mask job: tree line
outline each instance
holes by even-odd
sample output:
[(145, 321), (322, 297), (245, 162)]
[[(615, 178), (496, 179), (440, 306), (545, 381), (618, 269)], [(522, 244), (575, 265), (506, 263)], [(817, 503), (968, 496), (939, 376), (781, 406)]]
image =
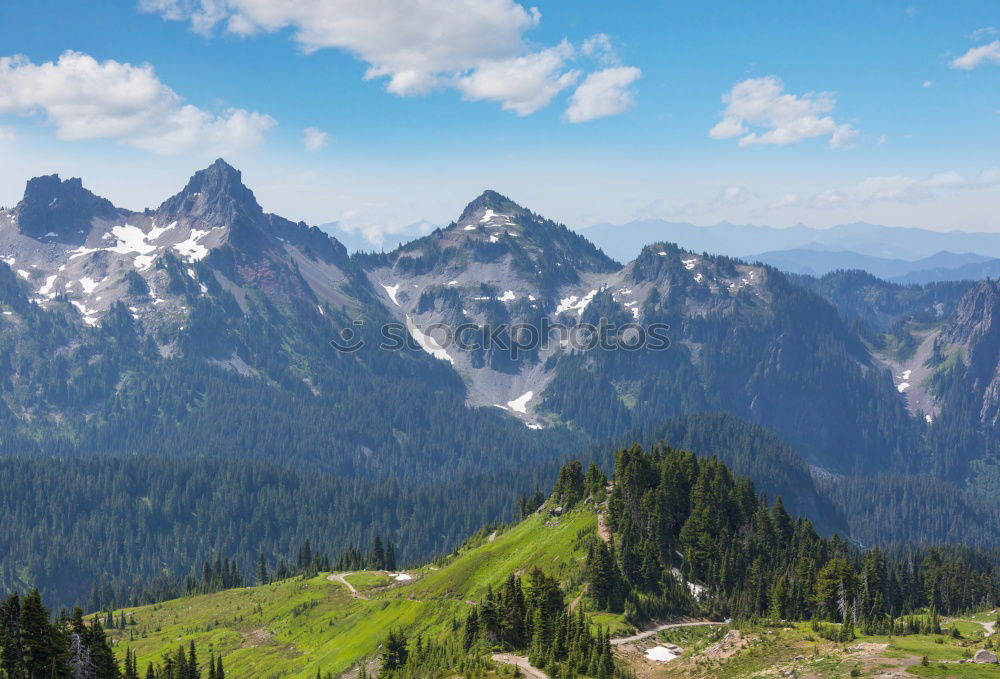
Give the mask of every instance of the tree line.
[[(68, 613), (64, 610), (54, 617), (44, 603), (38, 590), (34, 589), (24, 596), (12, 593), (0, 605), (0, 678), (14, 679), (225, 679), (226, 674), (222, 658), (211, 653), (206, 661), (199, 661), (195, 643), (191, 642), (186, 650), (182, 645), (175, 654), (167, 654), (160, 664), (149, 663), (141, 675), (134, 650), (127, 649), (121, 663), (117, 661), (99, 616), (92, 616), (88, 623), (79, 607)], [(115, 623), (109, 612), (107, 623)]]
[[(595, 543), (587, 559), (593, 602), (602, 609), (622, 612), (635, 624), (654, 617), (697, 613), (737, 619), (761, 618), (847, 622), (867, 630), (880, 630), (900, 616), (923, 609), (944, 615), (980, 608), (1000, 600), (993, 572), (996, 561), (990, 554), (955, 546), (862, 550), (837, 536), (820, 537), (808, 519), (791, 516), (779, 497), (770, 505), (747, 478), (734, 476), (720, 460), (703, 458), (660, 444), (647, 451), (635, 446), (616, 453), (612, 490), (608, 499), (607, 520), (613, 539)], [(583, 479), (577, 481), (582, 494)]]

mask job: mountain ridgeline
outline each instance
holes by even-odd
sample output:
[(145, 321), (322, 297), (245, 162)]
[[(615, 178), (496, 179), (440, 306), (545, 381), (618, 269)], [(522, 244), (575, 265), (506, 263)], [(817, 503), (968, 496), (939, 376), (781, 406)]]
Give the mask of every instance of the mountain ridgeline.
[[(828, 285), (788, 276), (770, 267), (654, 242), (624, 266), (571, 230), (489, 190), (471, 202), (453, 223), (388, 253), (349, 255), (343, 245), (318, 229), (265, 212), (237, 170), (219, 159), (155, 209), (129, 211), (89, 192), (79, 179), (30, 179), (22, 202), (0, 213), (0, 473), (9, 492), (1, 495), (0, 586), (23, 590), (37, 584), (57, 604), (83, 600), (96, 584), (120, 600), (134, 584), (160, 577), (180, 581), (187, 565), (230, 554), (247, 573), (260, 552), (275, 559), (306, 538), (333, 554), (382, 534), (392, 539), (405, 563), (448, 549), (475, 526), (511, 516), (514, 498), (547, 486), (564, 460), (589, 449), (589, 459), (607, 459), (598, 442), (659, 438), (728, 460), (827, 531), (841, 531), (865, 542), (882, 503), (845, 507), (858, 482), (915, 487), (931, 478), (954, 505), (978, 508), (957, 518), (948, 535), (982, 545), (993, 541), (976, 522), (997, 509), (986, 492), (1000, 475), (993, 456), (995, 347), (986, 291), (949, 286), (890, 286), (877, 281)], [(569, 330), (602, 325), (670, 328), (667, 346), (606, 350), (553, 340), (510, 351), (522, 328), (557, 324)], [(466, 349), (433, 335), (435, 323), (501, 340)], [(879, 540), (938, 541), (941, 527), (926, 521), (923, 529), (878, 534)], [(381, 348), (388, 323), (408, 339), (398, 351)], [(331, 345), (347, 328), (359, 347), (346, 352)], [(923, 371), (927, 379), (901, 390), (903, 370)]]

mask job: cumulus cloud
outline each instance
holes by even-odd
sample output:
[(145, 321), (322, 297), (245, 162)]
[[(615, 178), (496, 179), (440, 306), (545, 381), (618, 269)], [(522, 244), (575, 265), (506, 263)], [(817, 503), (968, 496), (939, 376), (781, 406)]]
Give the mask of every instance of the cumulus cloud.
[(34, 64), (24, 56), (0, 57), (0, 114), (43, 115), (54, 126), (59, 137), (66, 140), (114, 139), (131, 146), (161, 154), (172, 154), (195, 148), (220, 151), (255, 145), (275, 123), (271, 116), (239, 109), (230, 109), (221, 114), (214, 114), (183, 102), (182, 98), (158, 79), (151, 65), (136, 66), (111, 60), (99, 62), (87, 54), (67, 50), (57, 61)]
[(603, 33), (599, 33), (584, 41), (581, 47), (581, 51), (584, 55), (598, 59), (604, 66), (616, 66), (621, 65), (621, 61), (613, 44), (609, 36)]
[(832, 209), (846, 207), (850, 202), (849, 197), (841, 191), (833, 189), (829, 189), (821, 192), (812, 198), (810, 202), (813, 207), (821, 209)]
[(472, 100), (488, 100), (500, 102), (503, 109), (513, 111), (522, 116), (529, 115), (547, 106), (555, 95), (575, 83), (581, 74), (579, 70), (566, 70), (566, 61), (574, 56), (574, 48), (565, 40), (561, 45), (524, 56), (483, 62), (468, 75), (458, 79), (456, 87), (466, 98)]
[(631, 109), (635, 103), (635, 95), (630, 86), (641, 76), (641, 70), (635, 67), (622, 66), (608, 68), (589, 74), (576, 89), (571, 97), (569, 105), (565, 113), (566, 120), (573, 123), (581, 123), (599, 118), (621, 114)]
[(801, 96), (785, 93), (783, 81), (774, 76), (743, 80), (722, 97), (726, 107), (722, 114), (722, 118), (709, 132), (710, 137), (717, 139), (739, 138), (739, 146), (747, 146), (763, 144), (786, 145), (797, 143), (810, 138), (828, 136), (830, 147), (843, 148), (852, 145), (859, 132), (850, 125), (836, 122), (830, 115), (836, 102), (832, 93), (808, 93)]
[(303, 144), (308, 151), (315, 152), (320, 150), (328, 145), (329, 141), (329, 134), (314, 127), (308, 127), (304, 129), (303, 140)]
[(980, 46), (969, 49), (966, 53), (950, 62), (950, 67), (954, 69), (970, 70), (987, 63), (1000, 64), (1000, 40), (994, 40), (993, 42)]
[[(172, 20), (188, 21), (194, 30), (207, 36), (218, 30), (243, 36), (288, 31), (306, 53), (327, 48), (344, 50), (367, 64), (366, 79), (384, 79), (387, 91), (400, 96), (422, 95), (437, 88), (455, 88), (468, 100), (491, 100), (520, 115), (528, 115), (547, 105), (556, 94), (574, 84), (582, 73), (569, 67), (567, 43), (547, 48), (529, 48), (524, 33), (538, 26), (542, 17), (536, 8), (526, 8), (514, 0), (336, 0), (301, 0), (277, 2), (273, 0), (139, 0), (140, 8)], [(604, 66), (619, 65), (608, 35), (598, 34), (583, 43), (580, 53)]]
[(709, 211), (721, 208), (740, 205), (748, 201), (751, 194), (747, 188), (736, 185), (731, 185), (722, 188), (716, 195), (711, 202), (709, 206)]
[(1000, 167), (991, 167), (975, 175), (966, 175), (953, 171), (940, 172), (921, 178), (917, 178), (901, 175), (867, 177), (853, 186), (839, 189), (832, 189), (822, 192), (813, 198), (811, 202), (815, 208), (832, 208), (865, 205), (882, 202), (916, 203), (934, 198), (944, 192), (979, 189), (1000, 186)]
[(141, 9), (162, 14), (166, 19), (190, 21), (193, 29), (207, 35), (217, 28), (244, 36), (290, 30), (297, 43), (307, 52), (328, 48), (343, 49), (369, 64), (366, 78), (388, 78), (387, 90), (402, 95), (424, 93), (440, 83), (442, 78), (474, 68), (482, 61), (517, 56), (526, 51), (522, 33), (538, 25), (541, 16), (536, 9), (526, 9), (512, 0), (455, 0), (449, 3), (430, 0), (297, 0), (293, 2), (275, 2), (271, 0), (140, 0)]
[(786, 193), (781, 196), (775, 201), (768, 205), (769, 209), (775, 210), (784, 208), (795, 207), (799, 205), (799, 199), (797, 195), (793, 193)]

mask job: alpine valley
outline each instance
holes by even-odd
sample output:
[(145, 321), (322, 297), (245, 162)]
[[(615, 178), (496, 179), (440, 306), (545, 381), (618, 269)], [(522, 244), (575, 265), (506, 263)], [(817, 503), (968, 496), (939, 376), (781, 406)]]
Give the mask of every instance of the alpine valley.
[[(898, 285), (859, 271), (836, 270), (818, 279), (666, 242), (649, 243), (632, 262), (618, 263), (581, 235), (490, 190), (471, 201), (451, 224), (387, 253), (355, 253), (322, 230), (263, 211), (237, 169), (218, 159), (155, 209), (129, 211), (89, 192), (81, 180), (46, 176), (29, 179), (21, 202), (0, 214), (0, 588), (31, 593), (22, 605), (80, 606), (111, 616), (82, 632), (99, 652), (107, 629), (128, 672), (136, 651), (152, 663), (179, 638), (210, 647), (245, 676), (312, 676), (316, 668), (338, 673), (375, 654), (385, 629), (364, 624), (384, 614), (443, 645), (416, 651), (472, 674), (502, 671), (472, 655), (487, 606), (514, 607), (523, 622), (568, 615), (525, 665), (603, 677), (627, 671), (605, 636), (673, 613), (707, 616), (821, 618), (837, 597), (814, 600), (813, 587), (855, 587), (853, 578), (927, 578), (927, 558), (983, 578), (982, 590), (912, 595), (889, 589), (867, 603), (868, 635), (894, 633), (873, 617), (931, 610), (929, 635), (940, 614), (957, 615), (997, 596), (988, 578), (1000, 539), (1000, 287), (991, 280)], [(520, 348), (517, 328), (599, 326), (662, 328), (668, 342), (613, 351), (550, 340)], [(496, 337), (463, 349), (434, 331), (458, 326)], [(528, 650), (533, 635), (510, 621), (485, 635)], [(381, 655), (382, 666), (426, 676), (407, 662), (406, 639), (390, 638), (400, 656)], [(816, 581), (785, 581), (778, 554), (786, 554)], [(769, 532), (739, 557), (727, 550), (767, 523)], [(199, 613), (179, 628), (170, 607), (196, 601)], [(556, 564), (552, 582), (538, 570), (525, 600), (518, 575)], [(596, 612), (597, 633), (571, 613), (582, 599)], [(965, 544), (967, 562), (930, 550), (943, 542)], [(406, 341), (387, 351), (386, 328), (396, 328)], [(465, 628), (464, 651), (441, 640)], [(873, 545), (886, 549), (888, 562), (871, 562)], [(724, 638), (739, 647), (757, 644), (738, 634)], [(683, 644), (725, 643), (711, 634)], [(348, 582), (344, 572), (372, 569)], [(564, 615), (562, 595), (576, 599)], [(479, 618), (466, 614), (481, 599)], [(263, 588), (231, 590), (254, 581)]]

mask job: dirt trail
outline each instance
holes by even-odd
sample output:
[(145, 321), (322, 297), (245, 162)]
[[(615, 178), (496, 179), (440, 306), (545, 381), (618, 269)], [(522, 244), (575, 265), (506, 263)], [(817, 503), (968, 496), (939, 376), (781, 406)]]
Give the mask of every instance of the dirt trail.
[(729, 624), (726, 622), (694, 621), (692, 622), (686, 622), (661, 624), (632, 636), (619, 638), (611, 639), (610, 643), (615, 646), (629, 644), (649, 638), (655, 635), (659, 632), (667, 629), (708, 625), (715, 626)]
[(327, 576), (327, 579), (332, 582), (337, 582), (345, 585), (355, 599), (368, 599), (355, 589), (355, 588), (350, 582), (346, 580), (346, 577), (354, 573), (344, 573), (342, 574), (331, 574)]
[(995, 631), (996, 621), (990, 621), (988, 622), (980, 622), (979, 624), (983, 626), (986, 632), (986, 636), (991, 636)]
[(584, 595), (589, 587), (589, 583), (586, 583), (574, 600), (570, 603), (569, 608), (570, 612), (574, 612), (579, 605)]
[(611, 537), (611, 533), (605, 522), (605, 513), (603, 512), (598, 513), (597, 530), (598, 535), (603, 542), (610, 543)]
[(493, 654), (492, 659), (496, 662), (507, 664), (515, 665), (530, 679), (549, 679), (548, 675), (531, 665), (526, 657), (507, 654)]

